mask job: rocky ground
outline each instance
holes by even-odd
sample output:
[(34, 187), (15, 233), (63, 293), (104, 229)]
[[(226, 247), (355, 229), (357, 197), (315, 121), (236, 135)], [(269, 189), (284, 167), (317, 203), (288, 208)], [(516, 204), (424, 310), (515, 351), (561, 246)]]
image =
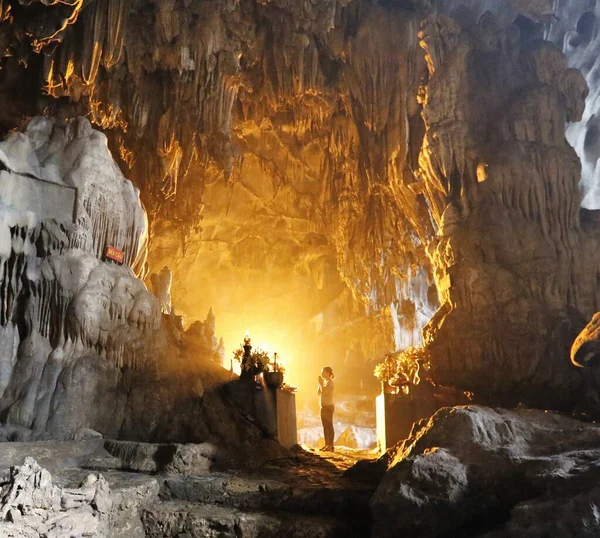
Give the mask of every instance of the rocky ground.
[[(254, 471), (220, 472), (211, 470), (211, 457), (205, 445), (158, 445), (93, 439), (84, 441), (19, 443), (0, 443), (0, 469), (10, 469), (0, 485), (11, 490), (20, 489), (9, 477), (25, 473), (31, 478), (26, 500), (10, 504), (6, 495), (2, 495), (0, 535), (13, 537), (54, 536), (84, 536), (124, 538), (201, 536), (206, 537), (287, 536), (291, 537), (368, 536), (370, 524), (367, 506), (374, 489), (373, 485), (344, 477), (344, 471), (367, 454), (348, 450), (322, 457), (312, 452), (299, 450), (287, 459), (277, 460)], [(93, 495), (85, 495), (87, 484), (99, 482), (106, 483), (103, 512), (97, 508)], [(77, 496), (84, 507), (67, 505), (60, 500), (68, 494)], [(62, 526), (49, 533), (41, 523), (63, 521)], [(45, 489), (39, 487), (41, 472), (44, 477)], [(25, 454), (32, 456), (23, 465)]]
[(386, 455), (387, 469), (371, 501), (371, 511), (374, 522), (373, 535), (382, 538), (402, 535), (427, 537), (450, 536), (521, 537), (574, 536), (599, 536), (600, 520), (598, 516), (598, 480), (600, 476), (600, 429), (596, 423), (586, 423), (555, 413), (526, 409), (511, 411), (474, 406), (441, 409), (428, 423), (415, 426), (410, 438), (398, 445)]
[(598, 536), (600, 532), (600, 487), (600, 426), (550, 412), (522, 409), (512, 411), (474, 406), (441, 409), (430, 421), (415, 425), (411, 436), (379, 459), (373, 452), (341, 449), (331, 454), (299, 449), (284, 457), (248, 471), (217, 469), (210, 445), (151, 444), (97, 439), (61, 442), (0, 443), (0, 536), (23, 538), (79, 536), (124, 538), (259, 537), (427, 537), (499, 537)]

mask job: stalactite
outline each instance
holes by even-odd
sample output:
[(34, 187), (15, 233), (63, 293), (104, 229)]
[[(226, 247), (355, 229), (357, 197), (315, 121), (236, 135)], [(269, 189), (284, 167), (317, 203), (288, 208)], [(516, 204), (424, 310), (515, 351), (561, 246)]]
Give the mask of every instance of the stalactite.
[(103, 63), (106, 69), (110, 69), (119, 63), (122, 58), (124, 42), (125, 20), (125, 13), (127, 4), (126, 0), (109, 0), (107, 20), (107, 32), (105, 44), (105, 48), (103, 58)]
[(40, 53), (42, 49), (52, 43), (61, 41), (64, 33), (69, 26), (76, 23), (84, 5), (84, 0), (42, 0), (46, 6), (65, 5), (73, 8), (69, 16), (63, 20), (61, 25), (52, 35), (36, 37), (32, 40), (32, 47), (36, 53)]

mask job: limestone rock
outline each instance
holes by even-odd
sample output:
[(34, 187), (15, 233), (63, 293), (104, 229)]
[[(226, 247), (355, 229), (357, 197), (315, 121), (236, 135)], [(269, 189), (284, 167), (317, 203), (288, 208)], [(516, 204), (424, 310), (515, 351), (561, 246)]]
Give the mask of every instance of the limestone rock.
[[(0, 270), (5, 271), (0, 294), (0, 406), (8, 439), (79, 438), (92, 430), (105, 437), (125, 437), (142, 441), (204, 442), (210, 439), (234, 455), (234, 446), (255, 439), (261, 444), (261, 432), (225, 404), (219, 389), (228, 374), (220, 367), (222, 348), (215, 334), (216, 320), (211, 310), (204, 326), (202, 343), (185, 337), (180, 317), (162, 312), (170, 303), (166, 289), (160, 290), (164, 304), (135, 276), (145, 257), (146, 217), (137, 190), (124, 178), (108, 150), (105, 137), (84, 118), (62, 122), (38, 117), (30, 121), (24, 133), (15, 132), (0, 146), (1, 175), (11, 187), (0, 193)], [(106, 246), (125, 251), (122, 266), (103, 259)], [(62, 205), (56, 205), (51, 193), (76, 192), (76, 198), (60, 197)], [(182, 454), (181, 467), (193, 456)], [(216, 357), (218, 366), (209, 362)]]
[(598, 9), (590, 2), (568, 2), (564, 0), (556, 3), (555, 8), (556, 16), (549, 28), (549, 37), (563, 52), (567, 58), (570, 66), (576, 68), (584, 75), (590, 91), (586, 101), (582, 121), (569, 124), (567, 128), (567, 138), (581, 159), (582, 166), (580, 186), (582, 194), (582, 207), (593, 210), (600, 208), (600, 185), (599, 178), (600, 168), (596, 165), (600, 154), (598, 143), (598, 106), (597, 97), (600, 86), (597, 71), (600, 42), (598, 35)]
[(507, 536), (543, 536), (546, 528), (562, 529), (574, 536), (586, 536), (598, 532), (598, 522), (590, 509), (569, 510), (566, 506), (575, 506), (579, 499), (595, 499), (598, 471), (594, 462), (598, 457), (600, 430), (595, 424), (586, 424), (570, 418), (542, 411), (520, 410), (514, 411), (468, 406), (442, 409), (428, 422), (424, 421), (412, 432), (411, 437), (390, 451), (387, 470), (371, 502), (374, 524), (374, 536), (383, 537), (405, 534), (424, 536), (460, 535), (468, 531), (474, 535)]
[[(59, 117), (85, 115), (108, 134), (110, 147), (139, 187), (152, 220), (152, 268), (157, 272), (168, 264), (173, 271), (172, 296), (196, 322), (213, 305), (217, 313), (234, 304), (225, 321), (227, 345), (236, 345), (241, 314), (287, 339), (289, 326), (302, 327), (302, 341), (318, 342), (307, 352), (341, 361), (351, 339), (358, 338), (367, 357), (421, 342), (421, 329), (441, 303), (425, 334), (433, 356), (433, 380), (499, 402), (573, 409), (599, 384), (594, 374), (578, 371), (566, 360), (572, 341), (600, 305), (596, 275), (600, 239), (592, 221), (581, 227), (579, 177), (586, 207), (593, 208), (599, 128), (597, 114), (597, 9), (589, 2), (533, 0), (488, 1), (464, 0), (371, 2), (366, 0), (181, 2), (107, 0), (109, 5), (29, 1), (16, 10), (0, 9), (0, 64), (11, 76), (0, 83), (0, 93), (9, 104), (0, 115), (6, 132), (41, 106)], [(29, 206), (47, 219), (6, 211), (0, 251), (16, 255), (8, 265), (11, 289), (0, 311), (2, 349), (13, 350), (0, 367), (0, 390), (8, 386), (19, 346), (28, 359), (19, 366), (33, 380), (22, 401), (15, 401), (24, 383), (7, 389), (12, 422), (43, 429), (54, 408), (45, 401), (58, 380), (58, 367), (45, 369), (43, 382), (36, 381), (45, 355), (70, 356), (69, 342), (55, 342), (65, 331), (51, 323), (52, 336), (24, 338), (11, 318), (22, 292), (59, 298), (49, 310), (68, 309), (72, 297), (45, 290), (46, 278), (36, 279), (33, 291), (21, 277), (34, 245), (49, 258), (77, 245), (95, 259), (106, 241), (126, 246), (128, 261), (136, 272), (144, 262), (132, 254), (143, 242), (144, 216), (135, 191), (108, 160), (103, 137), (82, 120), (37, 119), (2, 145), (2, 177), (21, 186), (11, 203), (21, 208), (27, 184), (43, 179), (49, 203), (36, 191)], [(106, 380), (88, 391), (103, 394), (109, 408), (126, 393), (137, 413), (151, 398), (122, 386), (139, 359), (163, 375), (168, 361), (137, 350), (139, 330), (154, 324), (158, 305), (143, 293), (129, 323), (96, 327), (82, 314), (86, 326), (74, 328), (87, 352), (110, 356), (117, 365), (96, 376)], [(52, 192), (70, 193), (76, 185), (84, 195), (73, 204), (80, 218), (68, 226), (57, 221), (67, 197), (52, 197)], [(77, 310), (81, 314), (101, 278), (114, 293), (116, 275), (95, 275)], [(21, 91), (33, 79), (46, 81), (43, 103)], [(94, 363), (79, 351), (81, 362), (60, 380), (80, 376)], [(115, 412), (115, 421), (132, 434), (136, 421)], [(45, 305), (30, 324), (49, 330)], [(65, 262), (61, 275), (88, 273), (85, 260), (77, 270)], [(100, 217), (90, 207), (106, 208), (115, 199), (115, 215)], [(585, 166), (564, 140), (566, 123)], [(143, 421), (154, 432), (169, 427)], [(177, 347), (181, 336), (171, 335), (167, 344)], [(154, 347), (167, 345), (159, 330)], [(42, 268), (53, 282), (54, 266)], [(194, 393), (204, 399), (202, 382)]]
[(75, 441), (79, 441), (89, 439), (102, 439), (102, 434), (94, 430), (87, 428), (82, 428), (75, 433), (74, 438)]
[(327, 538), (335, 535), (338, 525), (335, 521), (314, 517), (300, 517), (293, 515), (285, 517), (263, 513), (244, 512), (212, 506), (202, 506), (177, 503), (166, 503), (144, 510), (143, 520), (148, 538), (170, 537), (169, 538), (187, 534), (201, 536), (208, 538), (230, 538), (260, 536), (284, 536), (292, 538)]
[(165, 314), (170, 314), (172, 309), (171, 296), (172, 272), (168, 267), (164, 267), (158, 274), (152, 274), (150, 278), (152, 283), (153, 292), (161, 301), (162, 312)]
[[(414, 174), (423, 128), (417, 94), (427, 67), (416, 37), (423, 12), (434, 7), (429, 1), (408, 0), (380, 3), (361, 0), (327, 0), (309, 3), (249, 1), (182, 3), (145, 0), (127, 8), (121, 0), (109, 0), (107, 10), (93, 3), (89, 9), (53, 5), (39, 15), (34, 1), (10, 18), (5, 39), (12, 43), (13, 31), (24, 61), (43, 49), (46, 55), (39, 69), (53, 111), (72, 115), (73, 108), (107, 131), (111, 147), (140, 189), (152, 220), (152, 270), (158, 273), (167, 263), (174, 273), (172, 292), (176, 304), (194, 320), (201, 320), (210, 305), (227, 316), (222, 328), (253, 312), (248, 305), (260, 301), (266, 311), (262, 319), (292, 320), (309, 330), (313, 324), (323, 324), (318, 352), (342, 357), (348, 333), (377, 334), (377, 342), (364, 338), (367, 355), (420, 343), (420, 330), (437, 305), (424, 246), (435, 233)], [(528, 2), (528, 12), (537, 12), (539, 2)], [(230, 346), (235, 335), (233, 328), (224, 338)], [(20, 43), (20, 35), (32, 35), (30, 42)], [(241, 309), (229, 314), (235, 300)], [(364, 263), (363, 255), (377, 263)]]
[(223, 365), (224, 353), (223, 342), (217, 339), (216, 334), (216, 320), (212, 307), (208, 312), (206, 319), (203, 321), (197, 321), (192, 324), (186, 332), (186, 337), (188, 341), (194, 341), (196, 345), (200, 348), (201, 352), (204, 357), (208, 358), (217, 364)]
[(185, 445), (171, 444), (172, 445), (162, 444), (139, 443), (123, 441), (107, 441), (105, 448), (113, 456), (120, 461), (120, 469), (139, 472), (185, 475), (194, 475), (208, 473), (214, 465), (218, 451), (215, 446), (208, 443), (197, 445), (189, 444)]
[(0, 486), (0, 529), (6, 529), (8, 536), (43, 536), (55, 538), (70, 536), (74, 533), (99, 538), (107, 536), (109, 527), (109, 514), (112, 508), (109, 486), (101, 475), (89, 475), (81, 484), (79, 488), (63, 489), (53, 484), (49, 473), (30, 458), (26, 458), (23, 466), (11, 468), (2, 478)]
[(507, 18), (506, 3), (498, 3), (485, 15), (477, 3), (457, 2), (463, 8), (426, 17), (420, 33), (430, 73), (422, 108), (426, 131), (420, 157), (424, 192), (441, 233), (427, 247), (442, 305), (425, 329), (425, 339), (432, 356), (432, 373), (434, 382), (472, 392), (483, 401), (569, 409), (585, 405), (586, 393), (599, 382), (592, 373), (578, 372), (566, 359), (570, 346), (586, 320), (595, 312), (599, 295), (593, 267), (597, 267), (597, 235), (585, 233), (580, 224), (579, 160), (565, 139), (564, 124), (580, 120), (587, 91), (583, 75), (568, 67), (567, 60), (555, 46), (539, 39), (540, 25), (524, 19), (530, 7), (519, 13), (517, 2), (509, 4), (518, 11)]

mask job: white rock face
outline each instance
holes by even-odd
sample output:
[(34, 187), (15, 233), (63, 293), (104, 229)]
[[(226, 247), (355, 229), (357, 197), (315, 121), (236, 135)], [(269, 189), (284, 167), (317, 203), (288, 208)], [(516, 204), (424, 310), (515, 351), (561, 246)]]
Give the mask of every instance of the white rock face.
[(61, 488), (53, 484), (51, 474), (41, 467), (31, 458), (26, 458), (22, 466), (10, 468), (0, 479), (0, 535), (10, 537), (30, 537), (63, 538), (67, 536), (87, 536), (91, 538), (101, 538), (109, 535), (109, 518), (112, 506), (109, 485), (101, 475), (88, 475), (78, 488)]
[(92, 129), (90, 122), (84, 118), (63, 122), (43, 117), (32, 118), (25, 133), (14, 132), (0, 146), (1, 179), (0, 203), (18, 210), (33, 212), (40, 218), (50, 218), (67, 223), (76, 222), (69, 235), (69, 247), (92, 253), (101, 259), (107, 246), (112, 246), (124, 251), (127, 264), (138, 269), (147, 237), (147, 220), (139, 199), (139, 192), (121, 173), (108, 150), (106, 136)]
[[(228, 376), (213, 363), (211, 376), (205, 376), (208, 362), (217, 358), (220, 366), (222, 346), (215, 336), (215, 318), (211, 311), (198, 333), (184, 334), (181, 319), (170, 312), (168, 270), (156, 290), (161, 299), (150, 293), (135, 272), (144, 266), (146, 219), (136, 189), (122, 176), (112, 159), (103, 135), (93, 130), (84, 118), (65, 123), (36, 117), (23, 134), (13, 134), (0, 148), (1, 185), (8, 180), (10, 197), (5, 198), (0, 187), (0, 409), (0, 420), (7, 429), (4, 437), (74, 439), (93, 431), (104, 437), (163, 442), (204, 442), (209, 438), (224, 451), (231, 465), (245, 464), (232, 447), (253, 439), (257, 452), (264, 453), (267, 442), (259, 429), (243, 421), (237, 412), (224, 402), (219, 389)], [(103, 259), (107, 245), (125, 251), (123, 266)], [(74, 206), (68, 197), (57, 207), (43, 189), (53, 192), (76, 192)], [(280, 450), (273, 440), (268, 443), (274, 453)]]
[[(125, 179), (112, 159), (103, 134), (92, 129), (88, 120), (80, 118), (66, 123), (46, 118), (33, 118), (24, 133), (13, 133), (0, 146), (0, 270), (2, 277), (0, 293), (0, 408), (9, 422), (29, 428), (68, 435), (82, 428), (99, 426), (101, 410), (96, 410), (97, 420), (91, 419), (86, 406), (76, 405), (76, 390), (82, 396), (88, 391), (90, 396), (102, 386), (107, 399), (121, 368), (140, 369), (157, 356), (144, 352), (144, 344), (156, 349), (161, 323), (161, 303), (135, 275), (134, 269), (141, 269), (145, 259), (146, 219), (137, 190)], [(125, 263), (121, 266), (102, 260), (108, 245), (124, 251)]]
[(580, 187), (582, 195), (582, 207), (589, 209), (600, 209), (600, 168), (597, 164), (600, 157), (600, 40), (598, 18), (600, 8), (595, 2), (584, 0), (576, 2), (565, 0), (559, 0), (556, 4), (555, 13), (557, 17), (550, 28), (548, 37), (562, 49), (568, 60), (570, 66), (578, 69), (584, 75), (589, 88), (589, 92), (582, 121), (569, 124), (566, 132), (568, 141), (578, 153), (582, 163), (582, 173)]

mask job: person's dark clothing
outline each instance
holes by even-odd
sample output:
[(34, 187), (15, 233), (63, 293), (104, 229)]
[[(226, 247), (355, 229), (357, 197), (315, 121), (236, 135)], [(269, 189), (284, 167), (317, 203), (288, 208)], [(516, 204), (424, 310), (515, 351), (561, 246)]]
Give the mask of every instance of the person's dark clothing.
[(334, 433), (333, 418), (335, 407), (334, 405), (327, 405), (321, 407), (321, 418), (323, 426), (324, 437), (326, 446), (333, 447), (334, 443)]

